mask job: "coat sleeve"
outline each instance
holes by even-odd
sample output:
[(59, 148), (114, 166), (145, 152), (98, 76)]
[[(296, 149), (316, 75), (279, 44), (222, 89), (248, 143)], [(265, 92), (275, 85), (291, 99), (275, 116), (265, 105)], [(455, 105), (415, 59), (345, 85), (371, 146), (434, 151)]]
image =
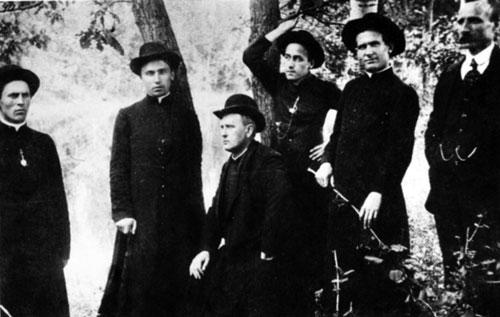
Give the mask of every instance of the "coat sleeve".
[(271, 43), (266, 38), (262, 36), (250, 45), (244, 52), (243, 57), (243, 61), (248, 67), (256, 78), (260, 81), (265, 88), (270, 94), (274, 94), (276, 92), (280, 74), (277, 70), (273, 69), (267, 62), (264, 57), (264, 55), (270, 47)]
[(225, 164), (222, 169), (222, 170), (219, 182), (219, 186), (213, 199), (212, 204), (204, 218), (203, 227), (202, 237), (201, 250), (205, 250), (211, 253), (215, 251), (220, 243), (222, 237), (222, 233), (219, 224), (219, 220), (217, 216), (216, 210), (219, 208), (218, 203), (219, 198), (221, 194), (221, 187), (223, 185), (224, 176), (227, 164)]
[(349, 91), (349, 82), (342, 93), (340, 93), (340, 98), (338, 98), (338, 102), (336, 106), (337, 112), (334, 125), (333, 132), (330, 136), (329, 141), (325, 149), (322, 159), (322, 163), (328, 162), (333, 166), (334, 161), (335, 157), (335, 151), (337, 146), (337, 142), (341, 131), (343, 106), (344, 104), (345, 96)]
[(284, 249), (287, 239), (287, 230), (290, 226), (293, 207), (291, 204), (291, 192), (290, 185), (284, 165), (281, 158), (277, 155), (273, 155), (263, 163), (264, 168), (263, 173), (263, 188), (265, 197), (264, 216), (264, 222), (262, 227), (261, 246), (261, 251), (270, 256), (275, 256), (281, 253)]
[(68, 260), (70, 253), (70, 227), (67, 202), (63, 181), (61, 167), (56, 147), (52, 139), (49, 136), (47, 144), (48, 159), (48, 171), (49, 181), (48, 185), (50, 201), (50, 205), (52, 206), (52, 212), (51, 216), (52, 222), (50, 227), (55, 245), (55, 252), (60, 260)]
[(184, 143), (185, 147), (183, 152), (184, 156), (183, 161), (185, 165), (184, 171), (186, 172), (185, 178), (187, 191), (187, 195), (185, 197), (189, 213), (189, 221), (191, 225), (190, 231), (196, 247), (200, 247), (201, 234), (205, 212), (202, 189), (202, 173), (201, 169), (202, 155), (202, 140), (200, 127), (197, 115), (194, 111), (188, 109), (186, 113), (186, 122), (187, 124)]
[(130, 131), (130, 125), (126, 115), (122, 108), (119, 112), (115, 121), (112, 145), (110, 167), (110, 183), (112, 214), (112, 218), (115, 222), (128, 217), (134, 217), (131, 193), (130, 179), (131, 167)]
[(391, 108), (387, 122), (388, 128), (385, 134), (385, 145), (375, 157), (375, 169), (371, 183), (367, 186), (369, 191), (383, 193), (385, 188), (389, 185), (394, 185), (400, 183), (411, 161), (414, 142), (414, 131), (419, 112), (419, 106), (418, 97), (415, 91), (408, 86), (404, 86), (402, 92), (395, 101)]

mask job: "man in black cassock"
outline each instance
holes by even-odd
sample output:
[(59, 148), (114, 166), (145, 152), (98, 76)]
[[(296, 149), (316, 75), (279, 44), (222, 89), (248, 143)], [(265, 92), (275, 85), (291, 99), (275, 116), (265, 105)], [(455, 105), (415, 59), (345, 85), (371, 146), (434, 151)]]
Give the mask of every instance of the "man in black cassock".
[(100, 310), (102, 316), (138, 317), (149, 316), (185, 316), (189, 274), (189, 264), (198, 249), (204, 210), (201, 187), (201, 132), (195, 111), (189, 108), (187, 97), (183, 95), (175, 81), (176, 72), (181, 60), (179, 55), (157, 42), (148, 42), (140, 48), (139, 57), (132, 59), (130, 67), (134, 74), (138, 75), (145, 86), (146, 96), (141, 100), (119, 111), (115, 123), (110, 168), (112, 216), (120, 233), (129, 236), (122, 241), (127, 245), (116, 243), (115, 259)]
[(381, 282), (380, 277), (362, 273), (366, 267), (364, 262), (359, 260), (357, 249), (363, 241), (362, 229), (372, 228), (386, 245), (400, 244), (409, 248), (409, 234), (407, 214), (401, 184), (402, 179), (411, 160), (414, 141), (414, 130), (419, 111), (417, 94), (412, 88), (405, 84), (394, 74), (390, 64), (390, 58), (403, 52), (405, 48), (404, 34), (395, 24), (386, 17), (370, 12), (362, 18), (350, 21), (345, 26), (342, 32), (342, 39), (347, 48), (356, 54), (365, 71), (363, 75), (347, 83), (339, 101), (339, 111), (332, 136), (325, 150), (324, 161), (316, 175), (319, 184), (326, 188), (333, 174), (335, 187), (354, 205), (360, 209), (359, 217), (346, 205), (337, 206), (331, 220), (333, 225), (331, 247), (337, 249), (340, 267), (345, 271), (355, 268), (359, 283), (352, 297), (356, 309), (361, 316), (379, 316), (392, 310), (394, 305), (402, 303), (396, 300), (391, 292), (391, 288), (375, 284)]
[(0, 67), (0, 251), (0, 306), (15, 317), (69, 317), (69, 309), (63, 268), (69, 259), (70, 243), (70, 231), (67, 205), (59, 159), (54, 142), (49, 136), (27, 127), (26, 120), (32, 98), (39, 87), (39, 77), (31, 71), (14, 65)]
[[(326, 145), (333, 128), (327, 125), (327, 129), (323, 129), (326, 116), (335, 114), (340, 92), (335, 84), (321, 79), (312, 74), (310, 70), (320, 68), (325, 58), (322, 46), (310, 33), (304, 30), (293, 30), (298, 20), (287, 20), (266, 34), (261, 36), (244, 51), (243, 60), (250, 70), (273, 98), (273, 108), (274, 122), (271, 128), (276, 132), (272, 134), (271, 147), (282, 154), (292, 183), (293, 198), (298, 209), (297, 218), (300, 245), (296, 247), (297, 264), (293, 267), (298, 289), (304, 292), (303, 301), (313, 309), (313, 291), (318, 290), (324, 259), (327, 253), (326, 246), (326, 231), (328, 200), (328, 191), (318, 186), (313, 176), (308, 172), (308, 168), (318, 169)], [(265, 57), (275, 43), (281, 55), (280, 70), (272, 68)]]

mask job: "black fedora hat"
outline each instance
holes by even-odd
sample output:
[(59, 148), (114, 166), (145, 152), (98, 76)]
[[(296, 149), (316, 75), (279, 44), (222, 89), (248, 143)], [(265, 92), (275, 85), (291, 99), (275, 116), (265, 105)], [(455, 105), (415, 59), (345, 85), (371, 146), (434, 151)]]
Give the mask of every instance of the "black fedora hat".
[(289, 43), (296, 43), (301, 45), (307, 50), (309, 59), (314, 61), (314, 68), (320, 67), (323, 63), (325, 58), (323, 49), (319, 43), (310, 33), (304, 30), (300, 30), (296, 31), (291, 31), (287, 32), (281, 36), (277, 40), (277, 46), (281, 54), (284, 54)]
[(224, 117), (225, 115), (235, 113), (248, 116), (255, 122), (256, 126), (256, 131), (261, 132), (265, 127), (265, 119), (262, 113), (258, 110), (258, 106), (254, 100), (250, 97), (246, 95), (242, 94), (234, 94), (229, 97), (226, 101), (223, 109), (214, 112), (215, 115), (220, 119)]
[(393, 22), (388, 18), (382, 15), (375, 13), (368, 13), (361, 18), (349, 21), (344, 27), (341, 34), (343, 42), (349, 50), (354, 52), (356, 48), (356, 38), (359, 33), (370, 30), (373, 31), (380, 32), (389, 43), (386, 43), (393, 46), (390, 56), (395, 56), (401, 53), (405, 50), (405, 41), (404, 32)]
[(168, 63), (171, 69), (175, 71), (178, 67), (181, 61), (181, 59), (179, 55), (173, 51), (166, 48), (162, 43), (158, 42), (147, 42), (141, 46), (139, 52), (139, 56), (131, 60), (130, 65), (131, 71), (140, 76), (141, 70), (143, 66), (149, 62), (156, 60), (163, 60)]
[(20, 80), (26, 82), (30, 90), (31, 97), (37, 92), (39, 87), (40, 83), (39, 77), (31, 71), (20, 67), (16, 65), (6, 65), (1, 67), (0, 68), (0, 94), (2, 93), (5, 86), (9, 83), (16, 80)]

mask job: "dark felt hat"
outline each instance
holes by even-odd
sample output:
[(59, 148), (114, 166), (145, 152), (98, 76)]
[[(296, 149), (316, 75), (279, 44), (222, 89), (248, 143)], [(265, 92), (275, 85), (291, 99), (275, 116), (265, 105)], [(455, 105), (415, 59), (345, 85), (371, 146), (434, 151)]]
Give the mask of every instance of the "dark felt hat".
[(301, 45), (307, 50), (309, 59), (314, 61), (314, 68), (320, 67), (323, 63), (325, 58), (323, 49), (319, 43), (309, 32), (302, 30), (297, 31), (290, 31), (284, 34), (277, 39), (277, 45), (279, 50), (281, 54), (284, 54), (287, 46), (291, 43), (296, 43)]
[(31, 97), (37, 92), (39, 87), (40, 83), (39, 77), (31, 71), (20, 67), (16, 65), (6, 65), (1, 67), (0, 68), (0, 94), (2, 93), (5, 86), (9, 83), (16, 80), (20, 80), (26, 82), (30, 90)]
[(405, 50), (405, 41), (404, 32), (393, 22), (388, 18), (382, 15), (375, 13), (368, 13), (361, 18), (349, 21), (344, 27), (342, 31), (342, 40), (343, 42), (349, 50), (354, 52), (356, 48), (356, 38), (359, 33), (366, 31), (373, 31), (380, 32), (393, 48), (391, 53), (391, 57), (400, 54)]
[(265, 119), (262, 113), (259, 111), (258, 106), (254, 100), (250, 97), (246, 95), (242, 94), (234, 94), (229, 97), (226, 101), (223, 109), (213, 112), (220, 119), (224, 117), (225, 115), (235, 113), (248, 116), (255, 122), (256, 126), (256, 131), (261, 132), (265, 127)]
[(144, 65), (152, 61), (157, 60), (163, 60), (169, 65), (171, 69), (175, 71), (178, 67), (180, 63), (181, 59), (179, 55), (173, 51), (166, 48), (162, 43), (158, 42), (147, 42), (141, 46), (139, 52), (139, 56), (131, 60), (130, 65), (131, 71), (140, 76), (141, 70)]

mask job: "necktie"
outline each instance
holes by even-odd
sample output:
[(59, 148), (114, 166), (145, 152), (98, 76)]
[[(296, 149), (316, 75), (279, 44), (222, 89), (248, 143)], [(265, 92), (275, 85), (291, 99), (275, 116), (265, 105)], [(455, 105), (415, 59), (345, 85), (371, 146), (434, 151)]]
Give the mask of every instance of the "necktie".
[(471, 87), (475, 85), (479, 79), (481, 75), (477, 69), (478, 64), (477, 63), (473, 58), (470, 65), (471, 66), (471, 70), (469, 70), (466, 74), (464, 78), (464, 81), (467, 86)]

